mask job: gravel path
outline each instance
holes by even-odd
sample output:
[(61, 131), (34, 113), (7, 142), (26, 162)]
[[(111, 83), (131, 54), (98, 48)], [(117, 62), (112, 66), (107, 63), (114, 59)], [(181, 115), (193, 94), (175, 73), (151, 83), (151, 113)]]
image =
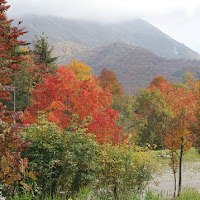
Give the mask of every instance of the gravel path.
[[(200, 193), (200, 162), (186, 162), (188, 163), (183, 163), (182, 178), (182, 188), (187, 187), (192, 187), (197, 188), (197, 189)], [(167, 196), (173, 196), (174, 184), (174, 179), (172, 171), (170, 168), (166, 166), (163, 170), (162, 168), (162, 174), (158, 174), (158, 178), (155, 179), (158, 181), (158, 186), (155, 182), (151, 182), (149, 186), (150, 189), (152, 189), (157, 192), (165, 192), (163, 193)], [(178, 173), (177, 175), (177, 183), (178, 181)]]

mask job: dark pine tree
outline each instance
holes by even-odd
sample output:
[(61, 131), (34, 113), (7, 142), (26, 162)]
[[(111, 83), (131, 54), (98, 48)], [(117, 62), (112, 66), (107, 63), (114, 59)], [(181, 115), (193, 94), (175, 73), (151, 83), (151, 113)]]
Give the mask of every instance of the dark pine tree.
[(40, 65), (40, 64), (44, 64), (48, 66), (51, 65), (52, 67), (52, 64), (55, 65), (54, 63), (57, 59), (59, 57), (52, 57), (53, 46), (50, 47), (48, 42), (48, 38), (44, 36), (44, 32), (39, 39), (36, 35), (36, 39), (37, 40), (33, 41), (33, 51), (32, 51), (34, 58), (35, 64)]

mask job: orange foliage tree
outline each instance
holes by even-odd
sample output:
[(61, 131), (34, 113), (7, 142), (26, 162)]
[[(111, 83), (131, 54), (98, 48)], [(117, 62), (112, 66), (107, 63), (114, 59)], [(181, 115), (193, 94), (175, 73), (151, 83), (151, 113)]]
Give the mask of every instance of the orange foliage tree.
[(196, 141), (195, 144), (198, 149), (198, 150), (200, 154), (200, 80), (198, 80), (194, 85), (193, 89), (195, 94), (196, 100), (196, 124), (194, 128), (194, 132), (196, 137)]
[(95, 77), (91, 77), (86, 80), (79, 80), (76, 72), (65, 66), (60, 66), (56, 71), (54, 76), (50, 74), (46, 75), (43, 79), (43, 83), (37, 83), (36, 90), (32, 92), (33, 98), (33, 105), (25, 110), (24, 123), (28, 123), (33, 124), (36, 120), (38, 115), (38, 111), (45, 111), (47, 116), (50, 121), (55, 122), (63, 129), (68, 129), (70, 121), (75, 113), (76, 114), (79, 115), (80, 120), (76, 123), (80, 123), (88, 117), (91, 116), (92, 120), (88, 127), (88, 132), (96, 133), (96, 139), (99, 143), (110, 142), (114, 143), (118, 143), (122, 141), (126, 138), (123, 133), (123, 128), (115, 123), (118, 119), (118, 112), (114, 110), (109, 106), (112, 102), (112, 96), (108, 90), (103, 90), (98, 86), (98, 81)]
[(115, 72), (107, 70), (107, 68), (103, 68), (105, 69), (102, 69), (100, 77), (99, 76), (100, 81), (100, 85), (103, 89), (104, 88), (108, 86), (112, 95), (115, 96), (119, 97), (123, 95), (124, 93), (124, 91), (117, 79), (117, 77), (115, 73)]
[[(175, 86), (171, 83), (170, 83), (165, 79), (161, 77), (155, 77), (150, 85), (149, 89), (159, 90), (163, 95), (168, 108), (172, 111), (173, 115), (168, 121), (165, 138), (165, 144), (167, 148), (171, 150), (173, 165), (175, 168), (174, 162), (178, 162), (179, 173), (178, 196), (181, 192), (182, 176), (182, 162), (183, 156), (186, 151), (192, 147), (192, 143), (194, 138), (192, 128), (196, 121), (195, 112), (196, 103), (195, 100), (195, 94), (191, 90)], [(180, 161), (177, 161), (177, 157), (178, 159)], [(174, 168), (174, 172), (176, 171)]]

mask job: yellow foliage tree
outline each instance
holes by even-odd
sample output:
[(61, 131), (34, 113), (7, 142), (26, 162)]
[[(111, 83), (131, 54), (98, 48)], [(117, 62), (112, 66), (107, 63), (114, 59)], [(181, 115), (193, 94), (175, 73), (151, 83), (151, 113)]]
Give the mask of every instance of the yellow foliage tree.
[(142, 148), (134, 147), (125, 144), (121, 145), (116, 145), (106, 144), (101, 147), (100, 159), (99, 162), (101, 167), (97, 177), (98, 181), (96, 186), (102, 189), (106, 192), (111, 191), (113, 195), (114, 199), (119, 199), (119, 191), (124, 191), (128, 195), (134, 191), (140, 191), (147, 186), (149, 182), (153, 177), (152, 175), (158, 170), (157, 166), (152, 161), (150, 152), (144, 152)]
[(72, 60), (72, 61), (69, 66), (72, 69), (77, 73), (78, 80), (83, 81), (88, 80), (91, 75), (91, 69), (87, 64), (80, 62), (75, 61), (77, 60)]

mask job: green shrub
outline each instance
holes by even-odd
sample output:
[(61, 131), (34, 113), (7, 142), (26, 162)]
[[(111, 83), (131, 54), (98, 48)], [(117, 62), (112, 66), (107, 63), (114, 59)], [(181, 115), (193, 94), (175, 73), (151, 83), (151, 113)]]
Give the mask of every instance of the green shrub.
[[(55, 124), (47, 121), (44, 115), (40, 115), (36, 123), (27, 128), (23, 132), (24, 138), (27, 140), (33, 138), (32, 143), (27, 151), (23, 152), (22, 156), (28, 158), (29, 162), (30, 170), (38, 172), (39, 174), (36, 181), (38, 191), (32, 194), (36, 196), (53, 196), (61, 191), (65, 192), (67, 199), (74, 194), (78, 194), (80, 188), (84, 188), (88, 185), (95, 185), (94, 191), (96, 191), (96, 197), (106, 199), (124, 196), (130, 197), (130, 195), (136, 194), (145, 187), (152, 178), (153, 173), (157, 170), (152, 161), (149, 152), (144, 152), (142, 149), (134, 148), (128, 145), (123, 144), (114, 146), (109, 144), (100, 146), (95, 141), (94, 134), (85, 134), (88, 129), (84, 128), (88, 125), (85, 122), (78, 126), (72, 122), (68, 130), (62, 130)], [(78, 195), (83, 195), (83, 193)]]
[(110, 196), (116, 199), (118, 198), (120, 192), (125, 194), (129, 197), (129, 194), (134, 194), (141, 190), (145, 188), (145, 187), (152, 178), (153, 173), (156, 171), (156, 166), (152, 162), (148, 153), (149, 152), (144, 152), (140, 149), (134, 149), (128, 145), (114, 146), (107, 144), (102, 147), (101, 152), (101, 156), (99, 161), (101, 166), (101, 169), (98, 176), (97, 188), (100, 188), (100, 196), (106, 194), (110, 194)]
[(39, 173), (37, 183), (43, 194), (46, 193), (54, 194), (57, 191), (66, 191), (70, 195), (73, 191), (78, 191), (79, 187), (87, 185), (95, 180), (96, 171), (98, 170), (98, 164), (97, 160), (98, 154), (98, 144), (96, 143), (92, 134), (85, 134), (86, 129), (83, 127), (78, 128), (74, 123), (70, 128), (71, 131), (63, 131), (55, 124), (47, 121), (44, 115), (40, 115), (38, 119), (36, 124), (34, 124), (30, 127), (24, 130), (24, 137), (27, 139), (34, 138), (32, 143), (27, 151), (23, 153), (23, 156), (28, 158), (30, 168), (35, 171)]

